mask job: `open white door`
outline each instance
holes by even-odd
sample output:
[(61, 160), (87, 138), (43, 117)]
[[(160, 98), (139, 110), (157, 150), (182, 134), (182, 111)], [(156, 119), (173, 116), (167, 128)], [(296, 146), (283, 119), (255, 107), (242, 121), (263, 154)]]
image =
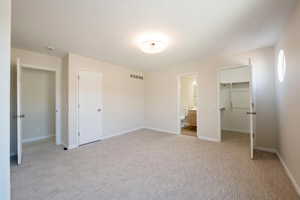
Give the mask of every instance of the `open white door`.
[(20, 59), (18, 59), (17, 62), (17, 71), (16, 69), (17, 77), (17, 117), (16, 115), (17, 119), (17, 162), (19, 166), (22, 162), (22, 120), (25, 116), (26, 115), (22, 114), (21, 100), (21, 74), (22, 72), (20, 64)]
[(250, 70), (251, 72), (251, 76), (249, 86), (250, 104), (249, 108), (250, 108), (249, 112), (246, 113), (249, 115), (250, 121), (250, 155), (251, 159), (254, 159), (254, 148), (255, 130), (255, 123), (256, 117), (255, 104), (253, 92), (253, 76), (252, 78), (253, 71), (251, 63), (251, 61), (249, 61)]

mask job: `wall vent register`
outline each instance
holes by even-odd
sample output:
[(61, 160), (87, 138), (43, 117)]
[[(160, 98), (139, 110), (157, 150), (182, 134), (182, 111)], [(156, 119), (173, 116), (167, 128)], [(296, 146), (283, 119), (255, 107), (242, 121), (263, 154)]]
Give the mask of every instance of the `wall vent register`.
[(130, 78), (138, 79), (143, 80), (143, 76), (134, 74), (130, 74)]

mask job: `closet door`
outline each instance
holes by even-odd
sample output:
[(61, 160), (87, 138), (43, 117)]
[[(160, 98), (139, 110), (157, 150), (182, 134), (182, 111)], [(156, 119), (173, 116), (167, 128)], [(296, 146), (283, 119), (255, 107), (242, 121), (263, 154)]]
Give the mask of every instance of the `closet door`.
[(253, 92), (253, 84), (251, 80), (249, 89), (250, 97), (249, 106), (250, 110), (246, 113), (250, 116), (250, 155), (251, 159), (254, 159), (254, 147), (255, 135), (255, 131), (256, 113), (255, 104)]
[(102, 77), (101, 73), (93, 72), (89, 72), (83, 71), (79, 72), (78, 81), (78, 127), (79, 145), (90, 143), (101, 139), (102, 135)]

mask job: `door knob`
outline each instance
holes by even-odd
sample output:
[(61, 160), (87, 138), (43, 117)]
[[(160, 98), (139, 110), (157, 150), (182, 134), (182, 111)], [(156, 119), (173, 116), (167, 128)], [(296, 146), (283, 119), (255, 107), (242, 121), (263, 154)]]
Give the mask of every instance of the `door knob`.
[(256, 112), (247, 112), (247, 115), (256, 115)]
[(25, 115), (23, 114), (19, 115), (15, 115), (14, 118), (25, 118)]
[(97, 112), (101, 112), (102, 111), (99, 107), (99, 109), (97, 109)]

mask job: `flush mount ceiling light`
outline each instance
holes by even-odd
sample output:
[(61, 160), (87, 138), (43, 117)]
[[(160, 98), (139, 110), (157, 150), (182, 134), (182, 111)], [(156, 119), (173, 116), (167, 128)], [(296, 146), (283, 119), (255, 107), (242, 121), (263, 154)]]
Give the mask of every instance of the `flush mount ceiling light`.
[(196, 80), (194, 80), (192, 84), (193, 86), (197, 86), (198, 85)]
[(279, 51), (278, 60), (278, 70), (277, 68), (278, 72), (277, 70), (278, 74), (278, 78), (280, 82), (283, 82), (285, 76), (286, 70), (286, 64), (285, 55), (283, 50), (281, 50)]
[(161, 33), (145, 33), (139, 37), (137, 42), (138, 46), (144, 53), (153, 54), (159, 53), (165, 50), (167, 47), (169, 43), (169, 41), (168, 37)]
[(54, 51), (55, 49), (55, 47), (48, 45), (47, 47), (46, 45), (46, 49), (49, 51)]

